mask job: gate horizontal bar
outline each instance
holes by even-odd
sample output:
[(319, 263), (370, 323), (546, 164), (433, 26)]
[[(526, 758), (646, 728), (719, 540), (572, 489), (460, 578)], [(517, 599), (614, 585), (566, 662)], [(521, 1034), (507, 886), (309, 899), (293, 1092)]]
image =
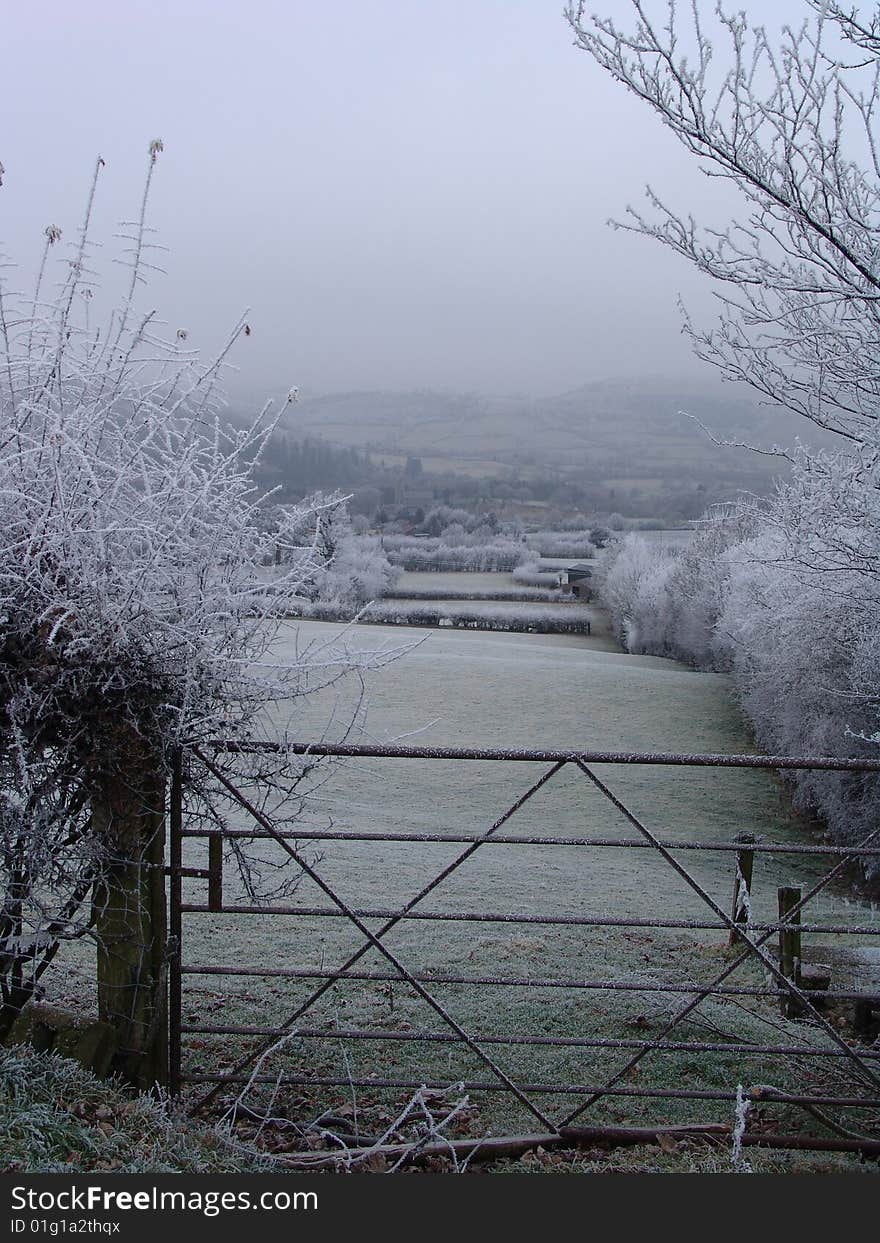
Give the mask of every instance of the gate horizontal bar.
[[(586, 927), (614, 927), (671, 930), (714, 930), (728, 932), (729, 925), (716, 921), (680, 920), (653, 920), (619, 917), (594, 917), (531, 915), (484, 912), (430, 912), (418, 911), (402, 912), (391, 909), (355, 908), (352, 912), (360, 918), (412, 920), (447, 922), (479, 922)], [(287, 906), (267, 907), (259, 905), (228, 904), (216, 911), (208, 905), (183, 903), (181, 909), (185, 914), (227, 914), (346, 918), (337, 908)], [(798, 925), (798, 931), (874, 936), (880, 936), (880, 925), (832, 925), (803, 923)], [(755, 932), (788, 930), (792, 926), (786, 923), (751, 923), (748, 930)]]
[[(575, 1047), (602, 1049), (649, 1049), (658, 1053), (697, 1052), (713, 1052), (748, 1055), (778, 1054), (802, 1057), (845, 1058), (850, 1054), (838, 1048), (819, 1049), (814, 1046), (737, 1044), (733, 1042), (661, 1041), (583, 1037), (559, 1037), (528, 1035), (490, 1035), (473, 1033), (473, 1039), (478, 1043), (523, 1046)], [(395, 1030), (329, 1029), (325, 1028), (291, 1029), (237, 1025), (212, 1025), (184, 1024), (181, 1028), (182, 1033), (193, 1034), (261, 1036), (276, 1038), (284, 1036), (294, 1039), (334, 1039), (460, 1044), (460, 1039), (452, 1032), (419, 1032)], [(880, 1060), (880, 1050), (859, 1050), (860, 1057)]]
[[(500, 834), (487, 838), (472, 834), (412, 833), (370, 833), (353, 830), (305, 830), (296, 832), (281, 830), (276, 834), (270, 834), (258, 829), (253, 830), (225, 828), (222, 834), (223, 838), (272, 841), (278, 838), (302, 842), (319, 840), (377, 842), (406, 842), (424, 844), (462, 844), (552, 846), (599, 847), (656, 850), (655, 845), (643, 839), (625, 839), (580, 837), (570, 838)], [(831, 856), (880, 857), (880, 847), (858, 847), (805, 845), (755, 842), (748, 845), (749, 851), (756, 853)], [(707, 842), (658, 839), (666, 849), (729, 852), (743, 851), (743, 842)], [(218, 836), (216, 830), (198, 828), (183, 831), (182, 836), (190, 838), (210, 838)]]
[[(411, 974), (420, 983), (479, 985), (490, 985), (502, 987), (564, 988), (645, 993), (702, 993), (709, 989), (707, 995), (725, 996), (779, 997), (780, 989), (763, 989), (722, 985), (711, 989), (707, 983), (695, 982), (669, 983), (621, 981), (580, 980), (546, 977), (516, 977), (462, 976), (438, 972)], [(357, 980), (400, 983), (404, 986), (408, 982), (399, 975), (387, 972), (350, 970), (339, 972), (330, 970), (299, 968), (262, 968), (198, 965), (181, 968), (181, 974), (190, 975), (304, 979)], [(857, 991), (799, 988), (803, 996), (841, 1000), (864, 1000), (877, 998), (877, 993), (869, 990)]]
[[(506, 1085), (492, 1081), (460, 1081), (451, 1086), (448, 1082), (419, 1080), (320, 1076), (236, 1075), (189, 1073), (181, 1076), (187, 1083), (262, 1084), (273, 1086), (309, 1086), (366, 1087), (416, 1090), (424, 1088), (449, 1094), (453, 1092), (510, 1092)], [(534, 1094), (588, 1096), (596, 1095), (664, 1099), (698, 1100), (734, 1102), (738, 1100), (737, 1092), (706, 1089), (665, 1089), (538, 1082), (521, 1084), (521, 1091)], [(823, 1105), (841, 1108), (874, 1109), (880, 1107), (880, 1099), (790, 1094), (762, 1088), (742, 1092), (742, 1097), (753, 1102), (805, 1105)]]
[(265, 740), (212, 739), (202, 745), (228, 753), (255, 754), (282, 754), (347, 757), (446, 760), (489, 760), (545, 763), (580, 761), (586, 764), (656, 765), (798, 769), (880, 772), (880, 761), (874, 760), (822, 756), (794, 757), (777, 755), (710, 753), (623, 752), (576, 749), (515, 749), (432, 747), (427, 748), (398, 745), (333, 744), (321, 742), (299, 743), (281, 743)]

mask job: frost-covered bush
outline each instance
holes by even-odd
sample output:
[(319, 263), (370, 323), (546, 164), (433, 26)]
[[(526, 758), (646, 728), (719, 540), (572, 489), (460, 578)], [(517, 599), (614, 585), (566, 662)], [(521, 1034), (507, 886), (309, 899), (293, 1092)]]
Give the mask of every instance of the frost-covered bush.
[[(451, 544), (450, 532), (455, 528), (460, 528), (468, 534), (476, 537), (475, 542), (484, 542), (501, 531), (501, 525), (495, 513), (472, 513), (464, 509), (441, 505), (432, 508), (425, 516), (422, 526), (427, 536), (436, 537), (444, 536)], [(505, 533), (512, 534), (515, 524), (507, 523), (504, 527)]]
[(367, 601), (384, 595), (400, 575), (400, 568), (391, 564), (378, 537), (356, 533), (344, 495), (337, 493), (329, 494), (315, 493), (299, 506), (282, 507), (274, 516), (277, 542), (275, 560), (283, 565), (309, 565), (308, 572), (302, 575), (297, 593), (309, 599), (334, 606), (342, 613), (352, 611)]
[(525, 559), (513, 569), (512, 576), (515, 583), (527, 586), (545, 588), (559, 588), (560, 582), (559, 572), (542, 569), (539, 561), (532, 559)]
[(564, 537), (558, 536), (550, 537), (538, 535), (531, 538), (529, 542), (531, 547), (535, 548), (541, 558), (550, 559), (554, 558), (588, 560), (596, 556), (597, 548), (589, 539), (588, 534), (584, 533), (573, 533), (569, 536)]
[[(678, 549), (649, 544), (632, 534), (611, 547), (600, 562), (596, 582), (617, 634), (629, 651), (676, 657), (697, 667), (730, 671), (735, 693), (763, 749), (776, 754), (876, 758), (880, 696), (880, 487), (878, 456), (863, 449), (857, 453), (798, 455), (792, 477), (764, 507), (742, 504), (715, 515), (687, 548)], [(875, 827), (880, 809), (880, 784), (876, 776), (803, 771), (792, 776), (797, 804), (820, 815), (837, 841), (857, 841)]]
[[(258, 519), (262, 502), (251, 473), (274, 423), (267, 408), (246, 430), (234, 430), (224, 421), (218, 379), (232, 345), (251, 331), (242, 319), (213, 359), (203, 360), (186, 346), (186, 328), (163, 324), (142, 293), (154, 254), (145, 212), (161, 142), (150, 145), (147, 181), (138, 218), (124, 229), (126, 276), (120, 303), (106, 316), (90, 225), (102, 161), (98, 160), (82, 225), (67, 248), (56, 225), (47, 227), (40, 268), (26, 293), (21, 278), (6, 271), (0, 284), (0, 749), (0, 989), (0, 1031), (13, 1017), (51, 956), (56, 937), (84, 932), (89, 922), (82, 905), (92, 891), (99, 935), (103, 912), (139, 922), (151, 874), (145, 866), (161, 830), (165, 780), (172, 754), (181, 743), (258, 730), (271, 702), (293, 698), (366, 658), (301, 655), (290, 667), (264, 660), (275, 636), (279, 600), (296, 597), (314, 568), (310, 549), (276, 575), (271, 601), (261, 588), (276, 540)], [(148, 1026), (155, 981), (133, 960), (133, 980), (124, 1006)], [(127, 935), (117, 923), (117, 944)]]
[(471, 517), (470, 513), (463, 509), (446, 506), (436, 506), (427, 512), (423, 525), (425, 531), (430, 537), (437, 538), (451, 525), (458, 523), (465, 527)]
[(495, 513), (473, 514), (446, 506), (437, 506), (428, 512), (423, 525), (426, 535), (421, 536), (385, 531), (383, 544), (391, 562), (409, 571), (466, 572), (492, 572), (512, 570), (528, 553), (519, 527), (509, 525), (502, 528)]
[[(727, 554), (728, 587), (717, 627), (717, 642), (731, 666), (738, 694), (762, 745), (769, 750), (877, 759), (880, 704), (880, 526), (880, 464), (876, 454), (863, 448), (854, 453), (800, 456), (791, 482), (781, 487), (756, 537), (733, 546)], [(797, 775), (798, 801), (818, 810), (840, 841), (858, 840), (876, 826), (880, 804), (880, 784), (874, 775), (806, 773)]]
[(596, 571), (597, 586), (611, 617), (613, 630), (621, 643), (631, 652), (670, 656), (701, 668), (726, 669), (730, 661), (715, 631), (723, 603), (728, 573), (724, 553), (753, 529), (757, 517), (750, 506), (714, 510), (688, 545), (678, 546), (648, 541), (633, 532), (614, 542), (600, 556)]
[(402, 536), (384, 536), (383, 542), (389, 561), (407, 571), (464, 572), (497, 572), (513, 570), (529, 554), (526, 545), (520, 539), (479, 531), (468, 533), (458, 524), (453, 524), (440, 538), (422, 538)]
[[(447, 603), (436, 600), (428, 602), (383, 600), (371, 602), (359, 611), (357, 617), (359, 621), (374, 624), (442, 627), (449, 626), (472, 629), (540, 633), (588, 633), (591, 625), (591, 613), (576, 604), (557, 606), (539, 604), (501, 607), (489, 603), (477, 604), (459, 600)], [(349, 620), (351, 612), (338, 604), (316, 601), (301, 604), (297, 614), (302, 617), (332, 621)]]
[(504, 589), (497, 590), (489, 589), (471, 591), (456, 587), (437, 587), (431, 590), (411, 589), (404, 585), (399, 589), (386, 592), (385, 599), (418, 600), (444, 600), (526, 602), (559, 602), (561, 592), (557, 589), (522, 587), (508, 590)]
[(667, 656), (670, 652), (665, 633), (665, 616), (668, 606), (666, 586), (673, 567), (673, 559), (666, 549), (653, 547), (637, 535), (631, 534), (610, 546), (599, 559), (594, 579), (603, 603), (609, 612), (614, 633), (626, 650), (636, 653), (648, 652)]

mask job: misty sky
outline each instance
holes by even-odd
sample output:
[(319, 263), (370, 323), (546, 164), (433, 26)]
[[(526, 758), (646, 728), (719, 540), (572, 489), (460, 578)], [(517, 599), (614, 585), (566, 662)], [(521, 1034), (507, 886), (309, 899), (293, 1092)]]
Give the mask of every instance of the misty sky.
[[(106, 159), (98, 204), (99, 233), (109, 241), (115, 222), (136, 212), (149, 140), (160, 135), (166, 147), (157, 169), (151, 219), (169, 253), (146, 299), (198, 346), (211, 351), (247, 306), (253, 333), (236, 352), (239, 375), (226, 383), (232, 392), (264, 397), (298, 383), (304, 394), (366, 388), (418, 388), (545, 394), (631, 371), (693, 374), (699, 370), (680, 331), (676, 293), (697, 310), (711, 305), (699, 278), (649, 241), (606, 228), (605, 220), (640, 199), (645, 181), (684, 206), (725, 202), (652, 115), (575, 48), (558, 0), (129, 0), (50, 0), (26, 5), (3, 3), (0, 159), (7, 169), (0, 195), (0, 245), (29, 278), (48, 222), (75, 233), (95, 156)], [(596, 9), (623, 17), (625, 0), (594, 0)], [(801, 6), (774, 0), (780, 16)]]

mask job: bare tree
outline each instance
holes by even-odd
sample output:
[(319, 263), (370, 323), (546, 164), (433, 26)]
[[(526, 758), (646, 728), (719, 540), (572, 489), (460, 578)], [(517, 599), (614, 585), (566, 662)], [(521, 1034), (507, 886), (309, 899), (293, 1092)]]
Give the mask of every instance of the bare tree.
[(880, 388), (880, 172), (876, 127), (880, 95), (880, 26), (876, 15), (868, 20), (825, 0), (806, 0), (802, 24), (784, 27), (775, 41), (764, 26), (750, 26), (746, 14), (700, 5), (631, 0), (635, 27), (625, 32), (613, 20), (587, 16), (584, 3), (570, 4), (565, 12), (579, 47), (655, 111), (680, 142), (700, 160), (705, 174), (729, 181), (745, 199), (746, 215), (722, 229), (704, 227), (665, 204), (649, 187), (650, 215), (630, 208), (624, 227), (652, 237), (681, 255), (716, 282), (722, 312), (716, 325), (705, 330), (685, 321), (698, 355), (718, 367), (728, 379), (745, 381), (766, 398), (859, 443), (875, 439)]

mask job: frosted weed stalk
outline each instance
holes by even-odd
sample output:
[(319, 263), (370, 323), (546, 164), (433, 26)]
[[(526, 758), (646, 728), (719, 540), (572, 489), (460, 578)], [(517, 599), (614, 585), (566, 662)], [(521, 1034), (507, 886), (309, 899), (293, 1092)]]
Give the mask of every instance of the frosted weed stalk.
[(749, 1162), (743, 1155), (743, 1137), (746, 1131), (747, 1123), (747, 1117), (751, 1102), (750, 1098), (745, 1094), (742, 1083), (737, 1085), (734, 1124), (732, 1135), (731, 1163), (735, 1171), (739, 1173), (753, 1173), (752, 1168)]

